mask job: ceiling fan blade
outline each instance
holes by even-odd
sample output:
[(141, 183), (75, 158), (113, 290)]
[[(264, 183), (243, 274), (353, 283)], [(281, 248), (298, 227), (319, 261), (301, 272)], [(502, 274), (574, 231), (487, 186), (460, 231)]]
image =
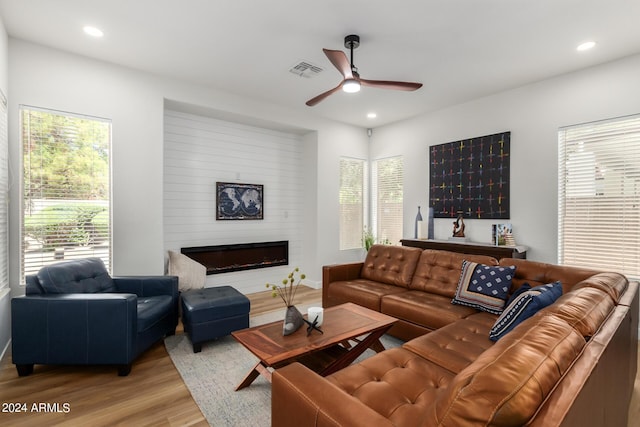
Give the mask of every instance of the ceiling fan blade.
[(383, 89), (397, 90), (408, 91), (413, 91), (419, 89), (424, 85), (421, 83), (405, 82), (374, 80), (360, 79), (360, 83), (365, 86), (375, 87)]
[(313, 106), (317, 104), (332, 94), (341, 89), (342, 85), (344, 81), (334, 88), (327, 91), (313, 98), (306, 102), (307, 107), (308, 106)]
[(338, 70), (342, 74), (345, 79), (352, 79), (353, 77), (351, 65), (348, 60), (346, 55), (343, 51), (335, 50), (323, 49), (323, 51), (330, 61)]

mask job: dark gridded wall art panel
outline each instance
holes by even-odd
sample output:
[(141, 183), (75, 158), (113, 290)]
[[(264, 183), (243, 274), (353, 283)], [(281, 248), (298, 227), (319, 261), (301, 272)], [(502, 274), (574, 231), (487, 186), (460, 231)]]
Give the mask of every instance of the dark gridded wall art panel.
[(437, 145), (429, 147), (430, 175), (430, 203), (434, 210), (434, 216), (441, 218), (456, 218), (458, 211), (464, 211), (464, 218), (493, 219), (507, 219), (511, 216), (509, 211), (510, 193), (509, 175), (510, 153), (510, 132), (495, 134)]

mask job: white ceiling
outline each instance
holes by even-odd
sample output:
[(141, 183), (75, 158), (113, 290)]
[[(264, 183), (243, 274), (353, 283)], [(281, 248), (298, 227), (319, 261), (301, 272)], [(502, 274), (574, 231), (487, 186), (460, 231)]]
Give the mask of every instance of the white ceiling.
[[(634, 0), (283, 0), (0, 0), (0, 13), (10, 36), (138, 69), (224, 90), (296, 109), (307, 110), (322, 116), (364, 127), (375, 127), (567, 72), (591, 66), (640, 52), (640, 0)], [(314, 107), (305, 106), (307, 100), (337, 85), (342, 77), (323, 54), (322, 48), (345, 50), (342, 39), (349, 34), (361, 35), (361, 45), (355, 52), (354, 62), (363, 78), (421, 82), (425, 85), (416, 92), (398, 92), (365, 87), (357, 94), (336, 93)], [(298, 77), (288, 70), (302, 59), (325, 69), (313, 78)], [(99, 27), (106, 33), (102, 39), (93, 39), (83, 34), (82, 27), (89, 24)], [(595, 40), (598, 44), (594, 50), (580, 53), (574, 48), (584, 40)], [(374, 110), (379, 116), (371, 121), (365, 116)]]

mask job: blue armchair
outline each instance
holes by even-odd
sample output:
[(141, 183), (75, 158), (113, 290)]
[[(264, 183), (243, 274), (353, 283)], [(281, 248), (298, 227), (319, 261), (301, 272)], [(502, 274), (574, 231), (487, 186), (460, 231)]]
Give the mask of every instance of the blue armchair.
[(169, 276), (110, 277), (102, 261), (96, 257), (62, 262), (42, 268), (37, 274), (26, 277), (26, 295), (13, 298), (11, 302), (12, 328), (12, 359), (20, 376), (32, 374), (34, 364), (92, 365), (117, 365), (119, 376), (127, 376), (131, 369), (132, 361), (153, 344), (167, 335), (173, 335), (178, 322), (178, 277)]

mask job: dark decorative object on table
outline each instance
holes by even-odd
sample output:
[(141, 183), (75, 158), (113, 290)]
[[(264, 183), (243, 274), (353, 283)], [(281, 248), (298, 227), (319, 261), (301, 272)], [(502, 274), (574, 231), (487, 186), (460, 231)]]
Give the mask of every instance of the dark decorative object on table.
[(414, 239), (415, 238), (419, 238), (419, 231), (422, 224), (423, 219), (420, 210), (420, 206), (418, 206), (418, 212), (416, 216), (415, 223)]
[(324, 333), (320, 328), (318, 325), (318, 318), (316, 317), (312, 322), (308, 320), (303, 319), (304, 322), (308, 325), (307, 328), (307, 336), (308, 336), (315, 330), (321, 333), (322, 334)]
[(285, 316), (283, 323), (283, 336), (289, 335), (298, 330), (305, 322), (303, 316), (295, 306), (291, 305), (292, 306), (287, 306)]
[(434, 211), (433, 207), (429, 207), (428, 212), (428, 233), (427, 238), (431, 240), (435, 239), (434, 238)]
[(464, 212), (462, 211), (458, 211), (458, 215), (457, 219), (453, 223), (453, 237), (460, 237), (464, 238), (465, 236), (464, 232), (465, 228), (463, 217)]

